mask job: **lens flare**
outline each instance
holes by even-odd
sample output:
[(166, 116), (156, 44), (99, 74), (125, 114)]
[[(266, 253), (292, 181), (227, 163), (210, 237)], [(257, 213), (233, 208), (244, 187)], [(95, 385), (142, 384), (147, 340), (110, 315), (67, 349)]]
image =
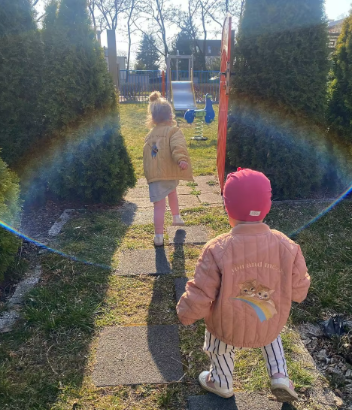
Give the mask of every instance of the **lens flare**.
[(343, 200), (344, 198), (352, 192), (352, 185), (336, 199), (327, 207), (321, 211), (318, 215), (313, 218), (296, 230), (288, 235), (289, 237), (293, 237), (297, 235), (304, 230), (320, 219), (324, 216)]
[(104, 264), (100, 264), (82, 259), (72, 255), (67, 254), (59, 250), (50, 247), (24, 234), (12, 227), (0, 219), (0, 227), (4, 228), (7, 231), (17, 236), (18, 237), (34, 244), (40, 248), (45, 249), (50, 252), (61, 256), (65, 258), (73, 261), (78, 262), (91, 266), (99, 267), (100, 268), (109, 270), (113, 269), (109, 266)]

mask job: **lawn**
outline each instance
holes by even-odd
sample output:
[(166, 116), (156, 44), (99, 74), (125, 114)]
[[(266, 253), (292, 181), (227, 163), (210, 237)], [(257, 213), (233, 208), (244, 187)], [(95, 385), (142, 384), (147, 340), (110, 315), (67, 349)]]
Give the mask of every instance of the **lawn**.
[[(207, 360), (201, 349), (204, 330), (203, 321), (189, 327), (180, 327), (180, 346), (185, 372), (183, 382), (166, 385), (150, 385), (95, 388), (90, 378), (94, 363), (99, 330), (104, 326), (120, 325), (177, 324), (173, 283), (176, 276), (192, 276), (201, 247), (185, 246), (182, 250), (170, 248), (170, 263), (176, 272), (159, 278), (151, 276), (121, 277), (113, 274), (121, 249), (150, 248), (153, 235), (152, 226), (147, 225), (145, 229), (137, 226), (128, 227), (121, 222), (115, 209), (81, 213), (67, 224), (56, 245), (64, 251), (90, 261), (111, 266), (110, 270), (67, 260), (57, 255), (42, 255), (43, 282), (28, 295), (23, 318), (12, 333), (3, 335), (0, 346), (0, 407), (10, 409), (151, 409), (185, 409), (186, 397), (192, 394), (202, 394), (196, 380), (197, 373), (207, 366)], [(352, 227), (352, 202), (346, 202), (339, 205), (330, 213), (301, 233), (297, 238), (303, 249), (313, 281), (312, 289), (307, 302), (294, 307), (292, 321), (298, 322), (309, 319), (316, 321), (334, 313), (350, 312), (352, 308), (352, 262), (349, 249), (352, 245), (349, 233)], [(234, 385), (236, 389), (267, 391), (268, 381), (260, 351), (244, 351), (237, 352)], [(298, 334), (288, 327), (283, 336), (291, 376), (300, 391), (304, 392), (314, 384), (320, 383), (312, 367), (303, 360)], [(316, 214), (317, 208), (283, 204), (274, 206), (267, 219), (271, 226), (289, 233)], [(211, 236), (228, 231), (229, 227), (222, 208), (202, 207), (181, 211), (188, 224), (204, 224)], [(297, 405), (297, 409), (319, 409), (308, 400)]]
[[(192, 277), (201, 246), (168, 247), (168, 254), (173, 273), (169, 275), (125, 277), (116, 275), (121, 252), (126, 250), (152, 248), (153, 225), (127, 226), (122, 223), (118, 209), (101, 208), (79, 213), (69, 221), (53, 246), (69, 255), (73, 255), (93, 264), (89, 265), (52, 254), (40, 255), (43, 274), (41, 284), (27, 295), (22, 318), (11, 333), (1, 335), (0, 352), (0, 407), (12, 410), (36, 410), (47, 409), (62, 410), (87, 409), (150, 410), (161, 409), (176, 410), (185, 409), (187, 396), (202, 393), (196, 379), (199, 372), (209, 365), (201, 349), (205, 327), (202, 321), (190, 327), (179, 326), (180, 347), (185, 375), (181, 382), (162, 385), (149, 385), (96, 388), (92, 382), (91, 377), (100, 330), (106, 326), (125, 326), (167, 324), (178, 324), (175, 308), (174, 279), (181, 276)], [(352, 202), (346, 201), (337, 205), (332, 211), (300, 233), (295, 239), (302, 247), (312, 279), (312, 287), (307, 301), (300, 305), (294, 304), (289, 325), (282, 336), (291, 376), (299, 391), (307, 396), (292, 409), (321, 410), (325, 408), (315, 400), (311, 387), (324, 384), (304, 355), (298, 334), (291, 325), (307, 321), (317, 322), (335, 313), (346, 314), (352, 312)], [(142, 152), (144, 136), (148, 132), (144, 126), (147, 105), (127, 105), (121, 105), (122, 131), (138, 177), (142, 177)], [(235, 390), (261, 391), (268, 395), (268, 381), (260, 351), (256, 349), (237, 351), (234, 381)], [(304, 226), (322, 210), (322, 206), (316, 203), (292, 204), (282, 203), (274, 205), (266, 220), (271, 227), (289, 234)], [(205, 130), (209, 138), (207, 142), (191, 142), (192, 129), (184, 129), (196, 175), (215, 173), (216, 142), (216, 122)], [(182, 210), (182, 216), (188, 225), (205, 225), (210, 238), (230, 230), (223, 207), (202, 207)]]

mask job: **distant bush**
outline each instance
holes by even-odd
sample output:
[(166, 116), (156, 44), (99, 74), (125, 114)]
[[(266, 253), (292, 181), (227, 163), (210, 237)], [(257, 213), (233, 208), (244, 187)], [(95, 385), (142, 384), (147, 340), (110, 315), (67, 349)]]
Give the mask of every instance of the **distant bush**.
[[(17, 177), (14, 173), (10, 171), (4, 160), (0, 159), (0, 220), (13, 227), (17, 227), (18, 223), (18, 217), (20, 209), (19, 202), (19, 182)], [(17, 237), (2, 227), (0, 227), (0, 281), (2, 281), (4, 277), (4, 273), (14, 260), (16, 254), (19, 247), (20, 241)]]

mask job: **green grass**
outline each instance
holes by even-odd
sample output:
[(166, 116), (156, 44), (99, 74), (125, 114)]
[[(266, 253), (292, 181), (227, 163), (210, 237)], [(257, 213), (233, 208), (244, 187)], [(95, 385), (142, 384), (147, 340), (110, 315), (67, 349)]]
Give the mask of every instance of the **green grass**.
[[(27, 296), (22, 318), (12, 333), (1, 335), (0, 354), (0, 407), (13, 410), (70, 409), (164, 409), (177, 410), (186, 408), (186, 398), (191, 394), (203, 394), (196, 381), (198, 373), (209, 366), (208, 360), (202, 349), (204, 334), (204, 322), (199, 322), (189, 327), (180, 326), (180, 346), (185, 374), (183, 382), (166, 385), (151, 385), (96, 388), (91, 381), (99, 332), (103, 326), (121, 326), (153, 324), (178, 324), (175, 311), (174, 278), (185, 274), (191, 278), (201, 250), (201, 246), (169, 247), (169, 259), (174, 271), (173, 275), (157, 277), (150, 276), (122, 277), (114, 275), (121, 250), (152, 248), (153, 225), (127, 227), (122, 223), (116, 210), (110, 209), (80, 214), (68, 222), (55, 245), (60, 250), (88, 261), (107, 265), (107, 269), (68, 260), (60, 256), (47, 254), (41, 256), (43, 271), (42, 282)], [(351, 254), (352, 202), (343, 202), (330, 213), (298, 235), (296, 240), (301, 244), (312, 278), (312, 289), (306, 303), (294, 307), (292, 321), (318, 320), (331, 313), (347, 313), (351, 311), (352, 291), (352, 265)], [(238, 351), (234, 379), (235, 389), (258, 390), (268, 393), (268, 379), (260, 349)], [(303, 360), (298, 333), (288, 328), (282, 336), (291, 376), (301, 392), (310, 392), (309, 387), (319, 382), (315, 373)], [(315, 206), (282, 204), (274, 206), (267, 219), (271, 227), (290, 233), (303, 225), (320, 210)], [(223, 207), (200, 207), (181, 211), (187, 225), (204, 224), (211, 237), (230, 230)], [(298, 409), (319, 409), (307, 399), (297, 405)]]
[[(144, 176), (143, 167), (143, 149), (145, 137), (149, 130), (145, 127), (147, 111), (147, 104), (120, 104), (121, 125), (122, 133), (138, 179)], [(211, 125), (204, 125), (204, 136), (209, 139), (206, 141), (192, 141), (191, 138), (194, 134), (194, 126), (182, 125), (182, 130), (185, 136), (187, 143), (189, 152), (191, 159), (194, 175), (212, 175), (216, 173), (216, 162), (217, 136), (217, 119)], [(214, 109), (217, 117), (218, 111), (218, 106), (214, 104)]]
[[(178, 323), (175, 309), (174, 278), (182, 276), (192, 277), (202, 246), (169, 247), (169, 258), (174, 274), (157, 278), (152, 276), (122, 277), (113, 274), (119, 263), (120, 252), (124, 250), (152, 248), (153, 225), (127, 227), (122, 223), (117, 209), (84, 212), (70, 220), (53, 246), (69, 255), (73, 255), (94, 265), (75, 262), (57, 255), (45, 254), (41, 256), (43, 274), (41, 283), (27, 296), (22, 318), (11, 333), (1, 335), (0, 352), (0, 408), (15, 410), (127, 409), (144, 410), (166, 409), (173, 410), (185, 409), (188, 395), (203, 394), (196, 380), (198, 373), (209, 366), (207, 357), (203, 352), (204, 325), (202, 321), (190, 327), (179, 326), (180, 346), (185, 374), (183, 382), (164, 385), (149, 385), (96, 388), (92, 383), (91, 377), (100, 329), (105, 326), (122, 326)], [(294, 307), (290, 323), (303, 321), (324, 319), (332, 313), (348, 313), (352, 311), (352, 217), (352, 202), (343, 202), (320, 220), (299, 234), (296, 239), (302, 247), (312, 279), (312, 287), (307, 301)], [(308, 398), (297, 404), (297, 409), (313, 410), (320, 408), (309, 395), (311, 386), (319, 382), (315, 373), (304, 360), (299, 342), (299, 335), (288, 327), (282, 336), (291, 377), (301, 392), (308, 392)], [(138, 177), (143, 177), (143, 143), (147, 131), (145, 127), (146, 105), (121, 105), (122, 131)], [(234, 379), (235, 390), (258, 390), (268, 393), (268, 379), (260, 349), (238, 351)], [(290, 234), (303, 226), (321, 211), (322, 205), (306, 204), (297, 205), (282, 204), (274, 205), (266, 221), (271, 227)], [(215, 174), (217, 122), (205, 128), (206, 142), (194, 142), (190, 140), (194, 131), (190, 128), (183, 129), (187, 140), (195, 175)], [(224, 208), (202, 206), (195, 209), (184, 209), (182, 215), (188, 225), (200, 224), (206, 226), (210, 238), (230, 230)], [(188, 184), (196, 195), (197, 184)], [(105, 269), (93, 264), (105, 265)]]

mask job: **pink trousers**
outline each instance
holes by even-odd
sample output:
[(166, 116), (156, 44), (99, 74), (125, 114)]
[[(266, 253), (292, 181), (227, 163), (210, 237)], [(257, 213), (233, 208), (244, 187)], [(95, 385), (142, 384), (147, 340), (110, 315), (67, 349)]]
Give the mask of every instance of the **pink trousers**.
[[(165, 198), (157, 202), (154, 202), (154, 220), (155, 234), (163, 234), (164, 226), (164, 222), (166, 207), (166, 198)], [(169, 205), (171, 210), (172, 215), (179, 215), (179, 207), (177, 194), (176, 189), (171, 192), (168, 196)]]

